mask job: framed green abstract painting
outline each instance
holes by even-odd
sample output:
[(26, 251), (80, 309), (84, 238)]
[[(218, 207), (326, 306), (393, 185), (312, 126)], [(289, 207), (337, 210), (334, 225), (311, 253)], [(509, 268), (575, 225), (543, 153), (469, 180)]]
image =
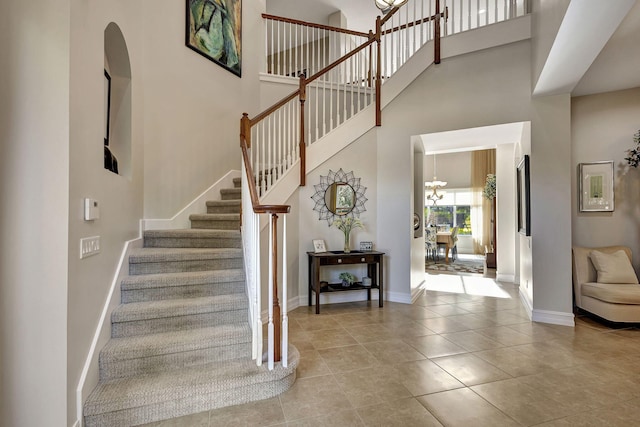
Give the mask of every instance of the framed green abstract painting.
[(241, 55), (242, 51), (241, 36), (241, 0), (186, 0), (186, 46), (237, 75), (241, 77)]

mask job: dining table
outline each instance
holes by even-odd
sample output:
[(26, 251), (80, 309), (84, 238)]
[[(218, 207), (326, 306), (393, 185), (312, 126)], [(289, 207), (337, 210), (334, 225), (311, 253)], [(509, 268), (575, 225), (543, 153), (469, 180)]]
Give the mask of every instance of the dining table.
[(449, 262), (449, 253), (454, 244), (453, 240), (452, 231), (438, 231), (436, 234), (437, 237), (436, 240), (438, 244), (445, 244), (445, 263), (448, 264)]

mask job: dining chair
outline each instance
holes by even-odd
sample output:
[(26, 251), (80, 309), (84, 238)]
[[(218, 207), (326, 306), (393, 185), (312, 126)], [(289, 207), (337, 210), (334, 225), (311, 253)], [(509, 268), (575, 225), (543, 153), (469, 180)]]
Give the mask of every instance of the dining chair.
[(425, 227), (425, 244), (426, 256), (428, 259), (430, 255), (434, 261), (437, 261), (438, 255), (437, 232), (435, 227)]

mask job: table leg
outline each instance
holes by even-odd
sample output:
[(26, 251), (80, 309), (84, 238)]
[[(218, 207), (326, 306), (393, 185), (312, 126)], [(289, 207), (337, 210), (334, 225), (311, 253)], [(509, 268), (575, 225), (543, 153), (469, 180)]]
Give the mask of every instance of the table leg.
[(308, 256), (308, 261), (309, 259), (308, 266), (308, 294), (309, 292), (308, 299), (308, 306), (312, 306), (312, 283), (313, 285), (312, 273), (314, 265), (313, 266), (314, 263), (311, 256)]
[(379, 307), (383, 307), (383, 294), (384, 296), (383, 287), (383, 276), (384, 278), (383, 271), (383, 260), (381, 256), (380, 259), (378, 263), (379, 291)]
[(449, 264), (449, 254), (450, 246), (448, 242), (445, 245), (445, 263), (448, 264)]

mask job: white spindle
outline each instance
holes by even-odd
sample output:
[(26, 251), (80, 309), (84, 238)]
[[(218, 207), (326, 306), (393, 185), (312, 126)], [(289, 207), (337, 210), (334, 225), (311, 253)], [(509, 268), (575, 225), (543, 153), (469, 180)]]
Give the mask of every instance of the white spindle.
[(255, 306), (254, 319), (255, 319), (254, 328), (256, 332), (257, 362), (258, 367), (262, 365), (263, 338), (261, 312), (261, 277), (260, 256), (258, 255), (260, 251), (260, 217), (252, 212), (255, 248), (254, 247), (255, 259), (255, 271), (256, 281), (254, 285), (256, 298), (255, 302), (256, 308)]
[[(274, 332), (273, 305), (274, 298), (273, 287), (273, 251), (269, 250), (268, 262), (269, 268), (268, 272), (269, 276), (268, 283), (268, 369), (273, 371), (274, 365)], [(273, 248), (273, 227), (271, 218), (268, 219), (269, 225), (269, 240), (268, 247)]]
[(295, 47), (292, 43), (293, 39), (292, 35), (292, 31), (293, 25), (291, 24), (287, 24), (289, 30), (288, 43), (288, 51), (287, 55), (288, 59), (288, 72), (289, 76), (295, 72), (295, 70), (293, 67), (293, 55), (295, 48)]
[(288, 284), (287, 261), (287, 215), (283, 215), (282, 260), (283, 260), (282, 267), (282, 313), (281, 346), (281, 358), (283, 367), (287, 367), (288, 363), (288, 306), (287, 302), (288, 296)]

